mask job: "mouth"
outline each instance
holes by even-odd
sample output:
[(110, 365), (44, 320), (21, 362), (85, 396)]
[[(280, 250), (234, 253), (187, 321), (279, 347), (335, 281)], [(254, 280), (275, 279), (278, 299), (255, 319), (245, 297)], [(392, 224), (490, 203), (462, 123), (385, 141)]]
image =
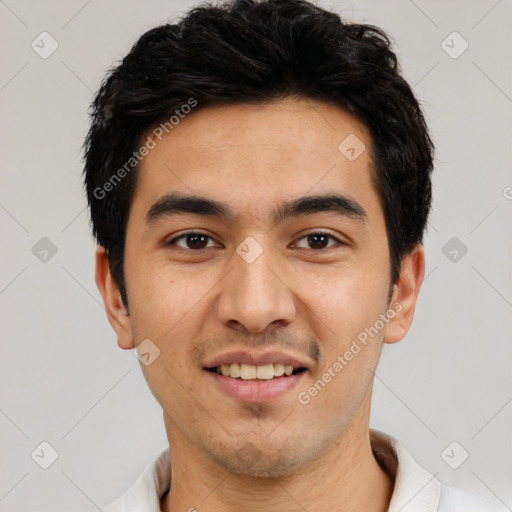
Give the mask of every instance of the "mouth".
[(290, 365), (285, 365), (280, 363), (260, 365), (255, 365), (240, 363), (233, 363), (214, 366), (206, 369), (207, 371), (233, 379), (237, 379), (247, 381), (266, 381), (286, 378), (306, 371), (305, 367), (294, 367)]
[(274, 403), (287, 399), (287, 395), (305, 379), (308, 373), (308, 369), (303, 367), (294, 367), (290, 365), (276, 364), (254, 365), (234, 363), (204, 368), (204, 374), (210, 379), (214, 389), (231, 398), (237, 403), (264, 404)]
[(263, 404), (285, 399), (290, 392), (302, 382), (310, 372), (314, 363), (306, 358), (277, 350), (268, 350), (264, 352), (250, 352), (245, 349), (231, 351), (218, 356), (206, 362), (203, 367), (204, 373), (216, 390), (238, 402)]

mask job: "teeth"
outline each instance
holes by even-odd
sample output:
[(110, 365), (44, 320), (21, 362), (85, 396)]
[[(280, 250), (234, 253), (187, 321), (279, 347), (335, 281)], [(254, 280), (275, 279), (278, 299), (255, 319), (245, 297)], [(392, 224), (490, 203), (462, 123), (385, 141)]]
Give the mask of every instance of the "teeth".
[(229, 365), (222, 365), (216, 368), (216, 372), (224, 376), (234, 378), (240, 378), (243, 380), (259, 379), (257, 380), (270, 380), (276, 377), (280, 377), (284, 375), (288, 376), (292, 375), (294, 369), (292, 366), (280, 364), (280, 363), (257, 366), (245, 364), (233, 363)]
[(257, 367), (252, 365), (242, 364), (241, 363), (240, 377), (244, 380), (252, 379), (256, 379), (257, 377)]
[(269, 380), (273, 378), (274, 376), (274, 371), (272, 363), (267, 365), (257, 367), (257, 378), (263, 380)]
[(229, 367), (229, 376), (236, 378), (241, 377), (241, 369), (240, 365), (236, 363), (232, 363)]
[(273, 365), (274, 369), (274, 376), (278, 377), (284, 375), (285, 370), (284, 369), (284, 365), (279, 363)]

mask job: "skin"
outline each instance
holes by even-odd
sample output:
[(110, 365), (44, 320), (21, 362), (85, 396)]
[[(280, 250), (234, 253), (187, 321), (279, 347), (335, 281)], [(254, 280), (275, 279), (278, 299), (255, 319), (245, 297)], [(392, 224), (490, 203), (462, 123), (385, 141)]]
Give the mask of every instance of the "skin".
[[(132, 349), (148, 338), (162, 351), (152, 364), (141, 367), (149, 386), (162, 408), (172, 461), (172, 488), (161, 504), (161, 511), (195, 510), (222, 511), (321, 511), (325, 510), (381, 512), (387, 510), (395, 482), (379, 467), (370, 449), (369, 419), (373, 378), (383, 343), (395, 343), (404, 337), (410, 327), (424, 272), (424, 252), (420, 243), (403, 258), (399, 281), (391, 288), (388, 241), (382, 207), (371, 179), (371, 140), (364, 125), (336, 105), (302, 98), (288, 98), (268, 104), (215, 106), (193, 110), (142, 160), (126, 230), (125, 269), (129, 314), (123, 304), (103, 249), (98, 247), (96, 279), (111, 324), (123, 349)], [(273, 348), (294, 355), (311, 366), (298, 387), (273, 401), (256, 405), (237, 401), (217, 388), (202, 368), (206, 361), (229, 350), (244, 349), (260, 352)], [(318, 212), (273, 223), (270, 215), (281, 201), (324, 193), (341, 193), (355, 200), (366, 210), (366, 222), (331, 212)], [(159, 198), (170, 192), (197, 194), (228, 203), (237, 216), (229, 222), (188, 213), (168, 216), (148, 225), (146, 213)], [(314, 384), (350, 346), (358, 334), (374, 324), (391, 304), (400, 304), (401, 309), (308, 405), (300, 404), (296, 396)], [(355, 133), (367, 149), (352, 163), (337, 148), (347, 135)], [(248, 235), (254, 238), (264, 251), (253, 263), (247, 263), (235, 250)], [(200, 255), (190, 237), (166, 246), (171, 239), (192, 230), (205, 234)], [(320, 243), (306, 236), (320, 231), (336, 237)], [(240, 457), (249, 445), (253, 457)]]

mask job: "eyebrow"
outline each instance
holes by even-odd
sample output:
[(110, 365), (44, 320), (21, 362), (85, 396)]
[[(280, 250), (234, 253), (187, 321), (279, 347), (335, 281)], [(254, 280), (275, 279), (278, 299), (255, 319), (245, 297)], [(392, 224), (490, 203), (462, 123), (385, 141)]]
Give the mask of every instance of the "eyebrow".
[[(272, 220), (275, 224), (281, 222), (288, 218), (325, 212), (332, 213), (351, 218), (363, 223), (367, 223), (367, 214), (361, 205), (353, 199), (344, 195), (336, 194), (329, 194), (325, 195), (318, 195), (306, 196), (290, 201), (284, 201), (273, 211)], [(146, 215), (146, 223), (152, 224), (163, 218), (179, 214), (187, 213), (207, 217), (212, 217), (227, 222), (233, 222), (237, 217), (227, 203), (221, 202), (207, 197), (194, 195), (185, 195), (174, 192), (165, 195), (152, 205)]]

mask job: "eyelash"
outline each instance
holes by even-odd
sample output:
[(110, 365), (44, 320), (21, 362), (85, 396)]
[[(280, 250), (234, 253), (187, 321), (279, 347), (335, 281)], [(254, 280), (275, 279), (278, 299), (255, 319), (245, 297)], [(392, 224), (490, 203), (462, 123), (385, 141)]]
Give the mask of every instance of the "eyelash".
[[(302, 236), (297, 240), (301, 240), (314, 235), (324, 235), (331, 239), (335, 240), (339, 246), (347, 245), (347, 244), (328, 232), (320, 231), (315, 231)], [(214, 240), (210, 236), (203, 233), (197, 232), (186, 232), (166, 242), (166, 246), (176, 245), (175, 242), (179, 240), (183, 239), (191, 235), (201, 235), (211, 240)], [(185, 248), (177, 246), (184, 250), (200, 254), (207, 250), (209, 248), (197, 249), (193, 249)], [(317, 252), (325, 251), (335, 246), (330, 246), (320, 249), (311, 249), (312, 251)]]

